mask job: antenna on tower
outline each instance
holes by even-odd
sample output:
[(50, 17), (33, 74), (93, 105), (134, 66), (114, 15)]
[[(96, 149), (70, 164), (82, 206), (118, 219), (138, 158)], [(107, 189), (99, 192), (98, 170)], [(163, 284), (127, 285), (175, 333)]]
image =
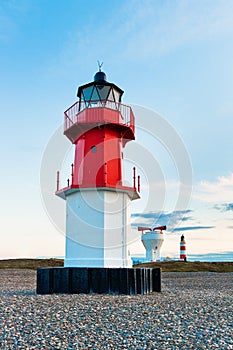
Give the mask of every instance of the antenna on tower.
[(99, 60), (97, 60), (98, 66), (99, 68), (99, 72), (101, 72), (101, 69), (103, 65), (103, 61), (101, 64)]

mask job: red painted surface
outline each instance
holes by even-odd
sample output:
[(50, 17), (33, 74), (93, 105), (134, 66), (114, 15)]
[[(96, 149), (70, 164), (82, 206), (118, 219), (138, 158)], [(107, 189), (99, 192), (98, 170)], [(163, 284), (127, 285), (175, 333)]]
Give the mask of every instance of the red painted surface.
[[(118, 103), (109, 101), (105, 101), (104, 107), (92, 100), (92, 106), (87, 108), (82, 105), (83, 101), (79, 101), (65, 111), (65, 129), (64, 133), (75, 145), (75, 156), (71, 174), (71, 181), (68, 187), (75, 188), (95, 188), (104, 187), (124, 189), (122, 169), (123, 165), (123, 149), (126, 143), (135, 139), (134, 130), (135, 130), (134, 117), (131, 107)], [(137, 193), (135, 178), (134, 183), (133, 191)], [(66, 192), (67, 188), (62, 189)], [(140, 188), (140, 180), (138, 184)], [(63, 190), (59, 190), (59, 194)]]
[[(70, 142), (76, 143), (79, 137), (84, 133), (90, 129), (98, 126), (105, 125), (111, 125), (114, 129), (118, 130), (120, 134), (123, 139), (123, 147), (126, 142), (135, 139), (134, 132), (135, 131), (134, 116), (131, 108), (128, 106), (120, 104), (119, 110), (104, 107), (86, 108), (80, 112), (76, 112), (76, 104), (69, 108), (64, 114), (65, 118), (64, 134), (72, 141)], [(124, 106), (124, 108), (121, 108), (120, 107)]]
[(65, 123), (64, 128), (65, 131), (73, 125), (73, 124), (82, 122), (99, 121), (106, 119), (108, 121), (116, 122), (121, 124), (125, 124), (134, 128), (134, 116), (131, 107), (123, 104), (109, 101), (105, 101), (104, 107), (99, 105), (98, 101), (91, 101), (96, 102), (96, 106), (88, 107), (88, 108), (83, 105), (80, 110), (80, 101), (78, 101), (74, 104), (64, 112), (65, 119)]
[(153, 229), (148, 227), (143, 227), (139, 226), (138, 229), (138, 231), (146, 231), (144, 230), (151, 231), (160, 230), (160, 232), (158, 233), (163, 234), (163, 232), (161, 231), (166, 230), (166, 226), (164, 225), (165, 226), (154, 227)]
[(148, 230), (146, 231), (151, 231), (153, 230), (149, 227), (143, 227), (139, 226), (138, 229), (138, 231), (143, 231)]
[(155, 227), (154, 226), (153, 231), (156, 230), (162, 230), (160, 231), (165, 230), (166, 230), (166, 225), (163, 226)]
[(105, 126), (101, 128), (93, 128), (87, 132), (78, 139), (76, 144), (74, 166), (73, 185), (92, 187), (98, 187), (108, 185), (122, 185), (122, 150), (121, 139), (118, 132), (107, 127), (109, 126)]
[(181, 239), (180, 246), (180, 259), (185, 260), (186, 260), (186, 243), (184, 239), (182, 241)]

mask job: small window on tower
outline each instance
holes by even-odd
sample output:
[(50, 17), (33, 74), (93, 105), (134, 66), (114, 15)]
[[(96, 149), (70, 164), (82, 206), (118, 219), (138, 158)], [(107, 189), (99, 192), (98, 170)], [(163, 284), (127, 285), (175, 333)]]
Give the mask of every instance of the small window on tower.
[(95, 146), (91, 146), (91, 152), (95, 153), (96, 151), (97, 153), (97, 147)]

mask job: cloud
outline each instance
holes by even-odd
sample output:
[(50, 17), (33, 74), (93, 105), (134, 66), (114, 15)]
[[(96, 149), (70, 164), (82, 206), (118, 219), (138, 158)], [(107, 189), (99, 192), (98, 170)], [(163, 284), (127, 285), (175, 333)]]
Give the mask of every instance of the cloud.
[[(112, 10), (107, 18), (104, 19), (104, 24), (97, 21), (93, 30), (93, 22), (86, 22), (85, 25), (78, 23), (76, 30), (74, 28), (66, 41), (61, 52), (56, 55), (56, 58), (52, 64), (57, 73), (57, 66), (60, 66), (61, 74), (66, 70), (80, 69), (80, 64), (83, 72), (86, 69), (83, 65), (83, 61), (82, 57), (85, 57), (86, 67), (93, 67), (93, 59), (101, 58), (110, 65), (114, 65), (115, 69), (119, 66), (119, 62), (124, 62), (124, 64), (135, 62), (146, 62), (151, 63), (153, 59), (169, 54), (180, 48), (218, 37), (228, 35), (233, 33), (233, 23), (232, 19), (233, 5), (233, 1), (215, 1), (207, 0), (204, 2), (200, 0), (192, 1), (153, 1), (130, 0), (126, 1), (119, 1), (116, 6), (112, 6)], [(100, 45), (104, 41), (104, 45)]]
[[(231, 205), (231, 201), (233, 197), (233, 173), (231, 173), (227, 176), (221, 176), (216, 179), (218, 180), (213, 182), (203, 181), (194, 186), (193, 197), (194, 198), (206, 203), (216, 203), (216, 205), (220, 205), (218, 203), (224, 202), (228, 204), (230, 203)], [(228, 210), (232, 210), (230, 205), (230, 207), (226, 207), (225, 210), (228, 208)]]
[(192, 219), (191, 215), (187, 216), (187, 214), (189, 214), (193, 211), (189, 209), (187, 210), (178, 210), (171, 212), (165, 213), (167, 212), (155, 212), (151, 211), (146, 213), (133, 213), (131, 216), (132, 219), (136, 219), (131, 223), (132, 227), (144, 226), (146, 225), (151, 227), (163, 225), (167, 225), (169, 227), (169, 231), (173, 230), (173, 226), (178, 226), (181, 222), (189, 220), (193, 220)]
[[(119, 28), (124, 36), (125, 47), (125, 51), (128, 56), (140, 58), (151, 57), (169, 53), (182, 46), (195, 42), (215, 37), (218, 35), (222, 36), (233, 32), (233, 26), (232, 17), (233, 5), (232, 1), (221, 1), (217, 2), (211, 1), (179, 1), (166, 1), (162, 2), (148, 1), (137, 1), (133, 0), (128, 2), (122, 14), (122, 18), (127, 17), (127, 21)], [(130, 12), (131, 16), (127, 16)]]
[(227, 203), (223, 205), (223, 206), (226, 212), (227, 211), (233, 211), (233, 203)]
[(200, 230), (211, 229), (216, 227), (214, 226), (188, 226), (186, 227), (175, 228), (174, 227), (173, 232), (186, 231)]
[(213, 208), (219, 210), (223, 212), (229, 211), (233, 211), (233, 203), (224, 203), (222, 204), (213, 206), (215, 207)]

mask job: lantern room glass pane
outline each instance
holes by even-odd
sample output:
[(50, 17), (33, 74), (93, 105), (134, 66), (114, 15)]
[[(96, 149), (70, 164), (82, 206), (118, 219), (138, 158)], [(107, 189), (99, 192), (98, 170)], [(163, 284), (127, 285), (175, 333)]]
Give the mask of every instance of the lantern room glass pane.
[(93, 86), (89, 87), (85, 89), (83, 89), (82, 93), (84, 97), (85, 100), (88, 101), (91, 99), (92, 89), (93, 91)]
[(115, 99), (113, 94), (113, 90), (112, 88), (109, 94), (108, 99), (110, 101), (115, 101)]
[(83, 90), (81, 93), (81, 100), (79, 104), (79, 111), (83, 110), (84, 108), (88, 107), (88, 101), (86, 101), (84, 95), (83, 94)]
[(113, 89), (114, 94), (115, 98), (115, 100), (116, 102), (120, 102), (120, 93), (115, 89)]
[(93, 90), (92, 96), (91, 100), (94, 101), (99, 101), (100, 99), (98, 93), (96, 89), (96, 87), (94, 87)]
[(96, 86), (97, 89), (101, 100), (107, 100), (110, 88), (109, 86), (99, 85)]

